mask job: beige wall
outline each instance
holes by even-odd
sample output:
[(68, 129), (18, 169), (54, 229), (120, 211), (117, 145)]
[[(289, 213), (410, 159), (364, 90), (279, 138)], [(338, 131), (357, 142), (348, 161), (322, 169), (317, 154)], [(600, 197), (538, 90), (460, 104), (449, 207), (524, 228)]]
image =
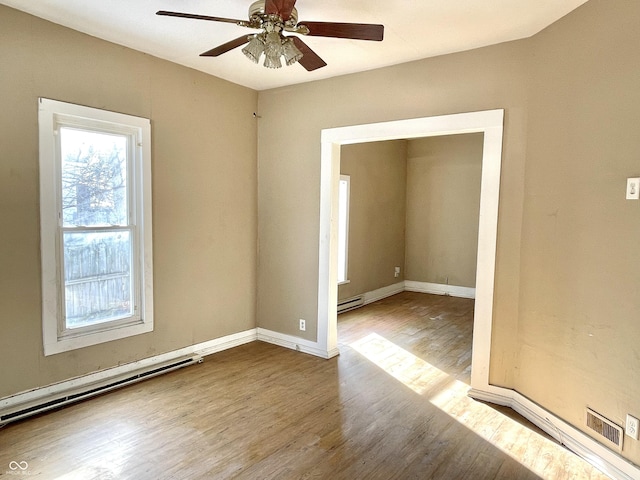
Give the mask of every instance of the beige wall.
[[(256, 110), (257, 92), (69, 30), (0, 5), (0, 147), (0, 327), (0, 397), (94, 371), (184, 347), (255, 327), (256, 257), (256, 125), (251, 113)], [(155, 304), (155, 332), (46, 357), (42, 353), (39, 233), (37, 97), (41, 96), (150, 118), (152, 123), (153, 217)]]
[[(297, 336), (296, 319), (307, 318), (306, 338), (316, 339), (318, 271), (320, 133), (326, 128), (504, 107), (506, 113), (499, 213), (490, 377), (491, 383), (514, 388), (582, 430), (587, 404), (619, 423), (628, 412), (640, 417), (640, 382), (636, 382), (640, 364), (640, 299), (638, 202), (624, 201), (625, 177), (638, 175), (640, 108), (640, 28), (640, 3), (636, 0), (592, 0), (534, 38), (322, 81), (266, 91), (260, 94), (259, 162), (258, 199), (259, 208), (260, 266), (258, 277), (258, 324), (266, 328)], [(640, 465), (639, 442), (628, 440), (623, 455)], [(296, 136), (285, 135), (278, 125), (295, 124)]]
[[(351, 192), (349, 242), (349, 283), (338, 286), (338, 298), (343, 299), (391, 285), (406, 279), (415, 281), (475, 287), (483, 134), (467, 134), (417, 139), (367, 143), (341, 146), (341, 173), (351, 175)], [(401, 266), (401, 276), (394, 277), (394, 266)]]
[(341, 174), (350, 175), (350, 190), (348, 276), (350, 282), (339, 286), (338, 293), (339, 300), (391, 285), (403, 280), (403, 276), (394, 277), (394, 266), (401, 266), (401, 274), (404, 269), (405, 255), (405, 224), (407, 169), (407, 142), (403, 140), (398, 141), (376, 142), (341, 146)]
[[(3, 107), (0, 113), (0, 268), (0, 363), (0, 396), (246, 329), (257, 325), (296, 336), (298, 318), (308, 319), (305, 338), (316, 339), (319, 225), (320, 135), (323, 128), (498, 108), (506, 109), (490, 374), (492, 383), (513, 388), (581, 429), (587, 404), (620, 424), (628, 412), (640, 417), (640, 349), (640, 295), (639, 202), (624, 201), (624, 178), (639, 175), (640, 75), (640, 3), (636, 0), (592, 0), (538, 35), (529, 39), (327, 80), (257, 93), (0, 7), (0, 90)], [(41, 352), (36, 99), (39, 95), (152, 118), (153, 131), (154, 247), (157, 327), (153, 333), (45, 358)], [(638, 442), (627, 439), (623, 456), (640, 465)], [(259, 259), (256, 263), (256, 147), (260, 165), (257, 176)], [(261, 116), (255, 144), (256, 96)], [(254, 307), (257, 264), (257, 312)]]
[[(513, 383), (513, 364), (516, 352), (513, 336), (517, 328), (520, 240), (526, 140), (527, 72), (528, 49), (526, 42), (513, 42), (492, 47), (405, 64), (378, 70), (262, 92), (259, 97), (260, 121), (258, 132), (259, 177), (258, 186), (260, 261), (258, 288), (258, 323), (261, 327), (292, 335), (300, 335), (297, 326), (298, 318), (307, 319), (307, 329), (303, 338), (316, 340), (317, 317), (319, 230), (320, 141), (321, 129), (458, 112), (506, 108), (502, 189), (496, 293), (499, 300), (495, 307), (492, 382), (509, 386)], [(295, 124), (295, 136), (284, 136), (280, 124)], [(292, 120), (292, 112), (301, 113)]]
[[(587, 405), (624, 427), (626, 413), (640, 415), (640, 202), (625, 200), (626, 178), (640, 175), (640, 3), (636, 0), (593, 0), (531, 40), (532, 70), (522, 244), (518, 347), (519, 354), (514, 385), (520, 392), (575, 425), (583, 425)], [(640, 465), (640, 444), (626, 437), (625, 455)]]
[(478, 224), (483, 146), (483, 134), (464, 134), (416, 139), (408, 142), (407, 165), (406, 265), (405, 276), (407, 280), (475, 288), (478, 240)]

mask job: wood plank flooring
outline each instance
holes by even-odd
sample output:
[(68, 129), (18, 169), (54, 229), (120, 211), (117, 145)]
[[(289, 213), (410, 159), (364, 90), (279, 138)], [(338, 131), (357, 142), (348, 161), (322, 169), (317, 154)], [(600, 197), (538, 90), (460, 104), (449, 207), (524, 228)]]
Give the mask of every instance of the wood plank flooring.
[(61, 409), (0, 428), (0, 477), (13, 478), (19, 474), (46, 480), (173, 479), (565, 479), (603, 480), (608, 478), (560, 446), (489, 405), (474, 401), (467, 396), (469, 378), (473, 301), (406, 292), (339, 316), (340, 357), (325, 360), (257, 341), (207, 357), (204, 362)]

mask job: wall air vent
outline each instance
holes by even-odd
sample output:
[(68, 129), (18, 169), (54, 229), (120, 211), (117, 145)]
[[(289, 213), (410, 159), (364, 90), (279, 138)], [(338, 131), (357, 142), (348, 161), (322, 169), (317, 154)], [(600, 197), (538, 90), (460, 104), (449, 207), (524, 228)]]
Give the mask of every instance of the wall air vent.
[(587, 408), (586, 424), (590, 429), (599, 434), (605, 445), (612, 446), (621, 452), (623, 445), (623, 429), (619, 426), (591, 409)]

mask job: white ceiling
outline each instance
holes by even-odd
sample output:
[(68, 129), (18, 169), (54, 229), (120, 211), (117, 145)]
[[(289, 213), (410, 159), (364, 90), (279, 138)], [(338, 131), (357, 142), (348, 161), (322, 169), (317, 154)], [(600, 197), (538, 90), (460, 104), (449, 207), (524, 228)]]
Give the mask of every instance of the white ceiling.
[(385, 33), (383, 42), (374, 42), (304, 36), (304, 41), (329, 65), (309, 73), (300, 64), (273, 70), (251, 63), (238, 48), (218, 57), (199, 57), (200, 53), (247, 33), (257, 32), (233, 24), (169, 17), (155, 16), (157, 10), (167, 10), (246, 20), (250, 0), (0, 0), (4, 4), (85, 33), (205, 72), (256, 90), (261, 90), (378, 68), (433, 56), (476, 48), (531, 36), (587, 1), (583, 0), (297, 0), (298, 20), (385, 24)]

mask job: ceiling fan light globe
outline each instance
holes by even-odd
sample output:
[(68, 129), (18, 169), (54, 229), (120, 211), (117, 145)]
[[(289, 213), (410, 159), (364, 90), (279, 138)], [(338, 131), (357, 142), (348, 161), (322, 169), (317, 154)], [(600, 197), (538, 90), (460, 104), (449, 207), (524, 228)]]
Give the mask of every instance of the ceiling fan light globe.
[(264, 45), (262, 41), (255, 35), (246, 46), (242, 50), (246, 57), (256, 64), (259, 62), (260, 57), (264, 51)]
[(283, 54), (285, 58), (286, 63), (288, 66), (292, 65), (300, 60), (303, 56), (302, 52), (298, 49), (290, 38), (287, 38), (282, 45)]
[(266, 54), (265, 57), (264, 65), (265, 67), (274, 69), (281, 68), (282, 66), (280, 55)]
[(272, 52), (275, 54), (282, 55), (282, 39), (279, 32), (272, 31), (267, 33), (265, 37), (265, 54)]
[(268, 68), (281, 68), (282, 64), (280, 58), (283, 54), (283, 49), (281, 37), (278, 32), (273, 31), (267, 33), (265, 39), (265, 44), (264, 48), (265, 58), (264, 66)]

